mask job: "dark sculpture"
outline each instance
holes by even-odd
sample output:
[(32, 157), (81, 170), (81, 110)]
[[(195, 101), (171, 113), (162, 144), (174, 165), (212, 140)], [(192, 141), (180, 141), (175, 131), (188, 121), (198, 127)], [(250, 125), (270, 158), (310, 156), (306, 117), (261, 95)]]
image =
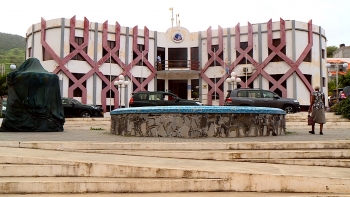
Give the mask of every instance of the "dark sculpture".
[(50, 73), (43, 68), (38, 59), (34, 58), (29, 58), (16, 70), (7, 75), (8, 94), (8, 98), (5, 118), (3, 120), (0, 131), (26, 132), (59, 131), (63, 131), (63, 125), (65, 121), (60, 92), (58, 75)]

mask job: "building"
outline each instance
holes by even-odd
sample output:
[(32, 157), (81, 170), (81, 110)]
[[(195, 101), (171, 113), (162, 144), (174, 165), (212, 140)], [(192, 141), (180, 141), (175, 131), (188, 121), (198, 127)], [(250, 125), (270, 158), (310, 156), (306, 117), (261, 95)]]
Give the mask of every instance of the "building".
[(350, 58), (350, 46), (345, 46), (345, 44), (340, 44), (338, 49), (333, 52), (333, 58)]
[[(165, 32), (150, 31), (146, 26), (142, 30), (136, 26), (132, 28), (121, 26), (117, 21), (113, 24), (91, 22), (86, 18), (82, 21), (76, 20), (75, 16), (70, 19), (61, 18), (47, 21), (42, 19), (40, 23), (32, 25), (27, 32), (27, 49), (26, 58), (34, 57), (40, 60), (45, 69), (58, 75), (61, 80), (61, 92), (64, 97), (76, 98), (84, 103), (100, 105), (106, 110), (128, 106), (128, 101), (132, 92), (143, 90), (155, 90), (170, 91), (185, 99), (197, 99), (206, 105), (223, 105), (227, 90), (235, 85), (239, 88), (247, 87), (268, 89), (284, 97), (296, 98), (307, 109), (310, 103), (310, 94), (313, 90), (313, 85), (320, 84), (321, 90), (327, 94), (327, 75), (325, 54), (326, 46), (325, 31), (319, 26), (313, 25), (311, 19), (308, 23), (291, 20), (283, 20), (258, 24), (248, 23), (245, 27), (238, 24), (234, 27), (213, 29), (210, 26), (207, 30), (196, 32), (189, 32), (186, 28), (178, 26), (171, 27)], [(233, 70), (241, 80), (238, 84), (230, 84), (225, 81)], [(114, 86), (114, 82), (118, 80), (121, 74), (130, 84), (126, 87)], [(158, 54), (162, 60), (158, 70), (157, 61)]]

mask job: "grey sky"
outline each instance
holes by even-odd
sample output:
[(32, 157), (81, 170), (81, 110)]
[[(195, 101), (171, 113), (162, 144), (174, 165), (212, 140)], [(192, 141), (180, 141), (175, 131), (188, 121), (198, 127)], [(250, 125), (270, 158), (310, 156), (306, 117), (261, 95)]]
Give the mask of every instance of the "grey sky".
[(0, 23), (0, 32), (15, 34), (24, 36), (32, 24), (40, 23), (41, 17), (47, 20), (58, 18), (70, 18), (76, 15), (77, 20), (83, 20), (85, 16), (90, 22), (97, 22), (102, 23), (108, 20), (108, 24), (113, 24), (117, 21), (122, 26), (133, 27), (138, 25), (141, 30), (146, 26), (153, 31), (165, 32), (171, 25), (171, 12), (168, 8), (173, 7), (174, 19), (175, 26), (175, 15), (179, 14), (180, 25), (192, 32), (205, 30), (211, 26), (216, 30), (219, 25), (224, 28), (236, 26), (239, 22), (241, 26), (246, 26), (248, 21), (253, 24), (258, 23), (266, 23), (268, 20), (277, 21), (281, 18), (285, 20), (293, 20), (305, 22), (312, 20), (314, 24), (322, 27), (326, 32), (328, 46), (334, 45), (337, 46), (342, 43), (348, 46), (350, 45), (350, 24), (347, 20), (350, 1), (346, 0), (292, 0), (288, 1), (282, 0), (246, 0), (242, 1), (234, 0), (218, 0), (214, 1), (202, 0), (178, 0), (174, 1), (164, 0), (102, 0), (98, 1), (92, 0), (9, 0), (1, 2)]

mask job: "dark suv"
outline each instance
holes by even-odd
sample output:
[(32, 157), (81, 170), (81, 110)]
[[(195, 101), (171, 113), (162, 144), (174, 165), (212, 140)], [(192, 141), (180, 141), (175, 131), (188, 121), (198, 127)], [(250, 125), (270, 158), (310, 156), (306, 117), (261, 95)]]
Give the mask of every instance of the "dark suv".
[(169, 92), (157, 91), (139, 91), (141, 92), (132, 93), (132, 96), (129, 102), (129, 106), (132, 107), (136, 107), (157, 106), (169, 106), (180, 105), (182, 106), (184, 105), (199, 106), (203, 104), (199, 102), (192, 100), (187, 100), (179, 98), (178, 96), (174, 94)]
[(246, 106), (265, 107), (269, 107), (278, 108), (282, 109), (286, 111), (286, 113), (292, 113), (299, 112), (300, 110), (300, 105), (298, 101), (299, 100), (288, 98), (281, 98), (280, 96), (275, 93), (268, 90), (256, 89), (237, 89), (233, 90), (228, 90), (228, 93), (226, 97), (225, 104), (223, 105), (230, 106)]

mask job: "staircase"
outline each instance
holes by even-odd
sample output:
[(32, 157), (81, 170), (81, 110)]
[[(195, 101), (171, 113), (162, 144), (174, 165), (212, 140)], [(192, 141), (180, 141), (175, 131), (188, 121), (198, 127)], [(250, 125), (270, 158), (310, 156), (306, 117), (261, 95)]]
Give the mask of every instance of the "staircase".
[(350, 196), (350, 143), (346, 141), (334, 142), (216, 142), (209, 143), (197, 142), (175, 143), (112, 143), (76, 142), (3, 142), (0, 147), (0, 197), (18, 194), (31, 194), (35, 196), (42, 194), (69, 196), (77, 196), (84, 194), (90, 194), (94, 196), (115, 196), (129, 192), (131, 196), (144, 196), (143, 194), (151, 196), (198, 196), (200, 191), (202, 195), (227, 196), (333, 196)]
[[(308, 129), (312, 127), (308, 125), (307, 124), (307, 119), (308, 113), (306, 112), (302, 112), (298, 113), (292, 114), (287, 114), (286, 117), (286, 126), (287, 130), (294, 129)], [(324, 124), (324, 128), (327, 129), (331, 129), (350, 128), (350, 120), (345, 118), (342, 118), (341, 115), (335, 115), (334, 112), (326, 112), (326, 124)], [(318, 127), (319, 127), (317, 123), (316, 125)]]
[[(259, 140), (251, 138), (240, 139), (228, 138), (217, 138), (209, 142), (194, 139), (190, 141), (163, 140), (148, 142), (146, 137), (139, 141), (128, 142), (128, 137), (122, 137), (124, 142), (119, 142), (71, 141), (0, 141), (0, 197), (17, 196), (33, 197), (39, 196), (68, 196), (75, 197), (88, 196), (109, 197), (113, 196), (132, 197), (176, 197), (213, 196), (217, 197), (236, 196), (240, 197), (313, 196), (350, 196), (350, 137), (336, 140), (312, 141), (284, 141), (288, 134), (277, 141), (268, 141), (263, 137)], [(84, 118), (66, 119), (65, 127), (69, 130), (81, 131), (82, 136), (86, 132), (92, 132), (93, 128), (110, 128), (110, 117), (104, 118)], [(287, 130), (311, 128), (307, 124), (307, 112), (286, 115)], [(349, 121), (331, 113), (326, 113), (326, 121), (325, 128), (345, 130), (350, 127)], [(83, 126), (89, 129), (82, 130)]]

